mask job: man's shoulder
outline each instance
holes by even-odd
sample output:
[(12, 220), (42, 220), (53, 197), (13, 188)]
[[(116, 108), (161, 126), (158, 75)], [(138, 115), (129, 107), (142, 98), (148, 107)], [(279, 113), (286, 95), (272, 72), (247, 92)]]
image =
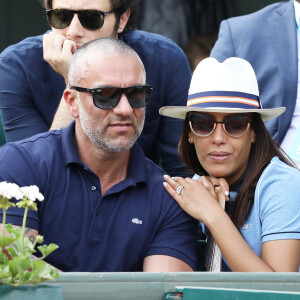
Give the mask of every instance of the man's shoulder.
[(156, 188), (159, 187), (163, 188), (163, 175), (166, 174), (161, 168), (150, 159), (146, 157), (142, 149), (137, 142), (131, 149), (131, 153), (129, 166), (128, 171), (128, 177), (132, 179), (137, 183), (142, 183), (142, 186), (146, 188), (147, 190), (155, 192), (153, 189), (155, 187), (156, 192), (161, 192), (160, 188)]
[(41, 144), (45, 143), (47, 144), (53, 141), (53, 140), (57, 140), (60, 139), (61, 135), (61, 130), (50, 130), (52, 131), (43, 132), (27, 138), (16, 142), (17, 143), (24, 145), (29, 144)]
[(30, 153), (34, 153), (38, 155), (44, 155), (46, 154), (41, 151), (46, 150), (49, 154), (50, 149), (57, 149), (57, 147), (60, 142), (61, 138), (61, 134), (60, 130), (53, 130), (55, 131), (50, 131), (42, 133), (37, 134), (28, 138), (19, 141), (11, 142), (10, 142), (0, 147), (0, 152), (6, 151), (4, 152), (8, 153), (13, 150), (10, 149), (14, 149), (21, 152), (25, 150), (26, 150)]
[(43, 44), (42, 45), (43, 35), (41, 35), (37, 36), (29, 37), (23, 40), (16, 44), (8, 46), (0, 55), (1, 58), (8, 58), (18, 56), (24, 56), (29, 57), (38, 55), (42, 54)]
[(250, 21), (251, 26), (257, 30), (255, 26), (257, 22), (262, 21), (266, 22), (266, 18), (271, 15), (274, 11), (280, 11), (284, 12), (284, 10), (289, 8), (290, 4), (291, 1), (284, 1), (280, 2), (277, 2), (269, 5), (255, 12), (245, 15), (230, 18), (227, 20), (225, 20), (233, 26), (235, 25), (239, 26), (244, 25), (248, 25)]
[(161, 35), (154, 33), (147, 32), (139, 30), (135, 30), (122, 36), (121, 38), (124, 42), (130, 46), (137, 52), (141, 51), (142, 50), (148, 50), (151, 46), (150, 50), (161, 49), (163, 49), (171, 51), (178, 51), (182, 52), (181, 48), (174, 42), (170, 39)]
[(21, 186), (25, 186), (34, 184), (40, 187), (40, 189), (45, 188), (45, 184), (49, 178), (52, 180), (58, 178), (58, 174), (63, 172), (64, 153), (63, 149), (58, 141), (59, 139), (59, 132), (47, 132), (45, 133), (39, 134), (26, 139), (14, 142), (10, 142), (0, 147), (0, 160), (2, 168), (0, 174), (1, 179), (10, 182), (14, 182)]
[(161, 181), (163, 177), (163, 175), (167, 174), (165, 172), (165, 171), (156, 164), (151, 160), (150, 159), (145, 157), (146, 168), (148, 173), (151, 174), (157, 178), (160, 178)]

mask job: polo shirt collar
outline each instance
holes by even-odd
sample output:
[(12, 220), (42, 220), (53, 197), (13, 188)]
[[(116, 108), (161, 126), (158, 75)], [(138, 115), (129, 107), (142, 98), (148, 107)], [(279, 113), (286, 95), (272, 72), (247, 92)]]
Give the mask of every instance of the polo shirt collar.
[(146, 176), (147, 162), (143, 151), (140, 146), (136, 142), (135, 145), (131, 148), (129, 165), (127, 178), (133, 180), (137, 183), (142, 182), (146, 182)]
[[(139, 145), (136, 142), (135, 145), (131, 148), (129, 165), (128, 170), (127, 180), (129, 180), (130, 184), (135, 185), (140, 182), (146, 182), (146, 168), (147, 168), (145, 155)], [(70, 125), (65, 128), (61, 129), (63, 152), (65, 162), (65, 166), (74, 163), (84, 165), (80, 160), (77, 149), (74, 136), (75, 134), (75, 120)]]
[(66, 166), (72, 163), (75, 163), (83, 165), (84, 164), (80, 161), (75, 140), (75, 121), (72, 121), (66, 128), (62, 128), (61, 131), (63, 149), (63, 153), (65, 162), (65, 166)]

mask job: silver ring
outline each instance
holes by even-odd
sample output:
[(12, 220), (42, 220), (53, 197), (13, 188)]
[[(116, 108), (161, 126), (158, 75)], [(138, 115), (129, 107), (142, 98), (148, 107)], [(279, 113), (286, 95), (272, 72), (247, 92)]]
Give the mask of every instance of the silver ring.
[(179, 196), (180, 195), (182, 190), (184, 187), (182, 186), (178, 186), (176, 190), (176, 192)]

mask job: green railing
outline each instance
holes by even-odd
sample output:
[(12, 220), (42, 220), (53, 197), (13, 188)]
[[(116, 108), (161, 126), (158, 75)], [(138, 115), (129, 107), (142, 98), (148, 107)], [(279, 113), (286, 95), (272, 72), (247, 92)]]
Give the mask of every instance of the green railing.
[(206, 300), (220, 300), (218, 299), (227, 300), (251, 300), (255, 299), (272, 300), (297, 300), (300, 296), (300, 292), (287, 292), (273, 291), (255, 290), (237, 289), (215, 288), (189, 287), (178, 287), (175, 292), (166, 292), (164, 299), (167, 300), (178, 300), (182, 299), (187, 300), (199, 300), (197, 299)]
[[(194, 273), (61, 273), (60, 278), (48, 284), (60, 285), (62, 290), (64, 300), (89, 299), (87, 300), (118, 299), (128, 299), (132, 300), (136, 299), (155, 299), (162, 300), (168, 297), (181, 297), (173, 293), (183, 290), (177, 287), (184, 287), (187, 289), (190, 287), (200, 287), (212, 292), (218, 289), (230, 289), (230, 291), (235, 292), (244, 290), (244, 294), (240, 293), (238, 298), (233, 298), (247, 300), (245, 290), (252, 290), (252, 295), (256, 294), (253, 292), (264, 294), (263, 291), (269, 291), (266, 295), (274, 294), (273, 297), (278, 292), (284, 292), (284, 295), (294, 293), (300, 293), (300, 273), (218, 273), (196, 272)], [(170, 298), (168, 299), (188, 299), (187, 298)], [(292, 294), (295, 296), (300, 298), (299, 294)], [(275, 300), (281, 298), (271, 298)]]

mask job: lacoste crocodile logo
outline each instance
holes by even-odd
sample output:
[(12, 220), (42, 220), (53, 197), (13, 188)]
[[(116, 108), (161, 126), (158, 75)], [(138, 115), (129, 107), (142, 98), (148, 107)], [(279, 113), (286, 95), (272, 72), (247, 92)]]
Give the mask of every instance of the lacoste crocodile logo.
[(132, 221), (132, 223), (141, 225), (142, 224), (142, 220), (140, 220), (137, 218), (133, 218)]

